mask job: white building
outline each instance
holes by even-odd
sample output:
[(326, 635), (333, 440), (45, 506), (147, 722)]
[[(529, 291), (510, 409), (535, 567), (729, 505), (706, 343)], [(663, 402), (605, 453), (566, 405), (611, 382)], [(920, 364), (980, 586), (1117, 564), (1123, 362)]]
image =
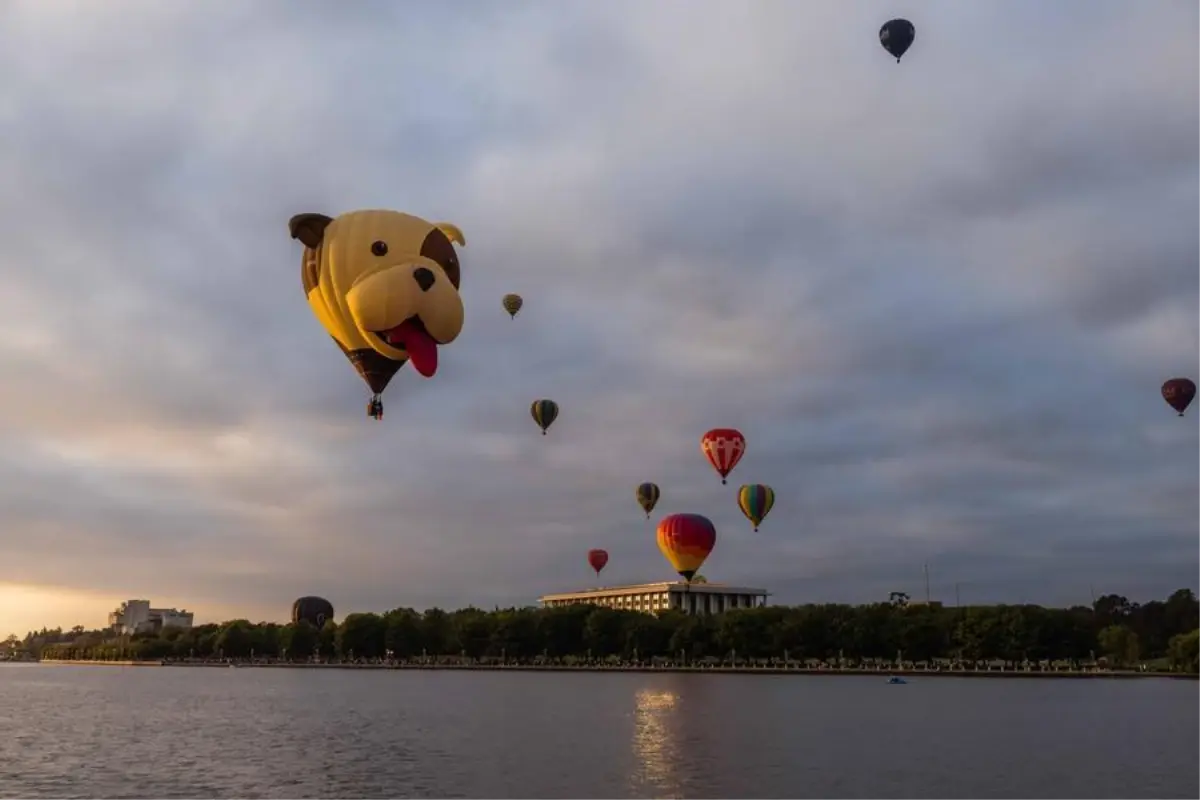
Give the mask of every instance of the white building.
[(169, 627), (188, 628), (192, 627), (194, 614), (185, 610), (152, 608), (148, 600), (127, 600), (120, 607), (109, 614), (108, 624), (117, 634), (130, 634), (139, 632), (156, 631)]
[(678, 581), (627, 586), (607, 587), (568, 593), (547, 594), (538, 599), (546, 607), (557, 607), (576, 604), (592, 604), (611, 608), (656, 614), (669, 609), (678, 609), (690, 614), (716, 614), (738, 608), (765, 607), (769, 593), (763, 589), (731, 586), (711, 583), (686, 583)]

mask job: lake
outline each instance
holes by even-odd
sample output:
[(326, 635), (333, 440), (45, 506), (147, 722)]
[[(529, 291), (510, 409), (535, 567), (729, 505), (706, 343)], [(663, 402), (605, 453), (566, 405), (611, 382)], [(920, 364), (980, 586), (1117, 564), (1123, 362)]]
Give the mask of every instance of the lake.
[(539, 673), (47, 666), (0, 665), (0, 797), (274, 797), (513, 797), (536, 798), (715, 797), (892, 797), (1195, 798), (1200, 795), (1200, 687), (1195, 681), (1115, 680), (912, 678), (907, 685), (888, 685), (883, 677), (596, 673)]

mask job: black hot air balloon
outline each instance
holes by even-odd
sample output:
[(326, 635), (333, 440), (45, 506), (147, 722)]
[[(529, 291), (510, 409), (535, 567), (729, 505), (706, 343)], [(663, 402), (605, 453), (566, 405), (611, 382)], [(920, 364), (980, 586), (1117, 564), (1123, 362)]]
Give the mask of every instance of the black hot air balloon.
[(1194, 399), (1196, 395), (1197, 388), (1194, 382), (1187, 378), (1173, 378), (1165, 381), (1161, 388), (1161, 392), (1165, 401), (1183, 418), (1186, 409)]
[(322, 628), (326, 622), (331, 621), (334, 616), (334, 609), (331, 603), (324, 598), (313, 596), (307, 596), (297, 599), (292, 605), (292, 623), (297, 624), (302, 620), (306, 621), (318, 630)]
[(899, 18), (888, 21), (880, 28), (879, 35), (880, 43), (899, 63), (901, 58), (914, 42), (915, 38), (915, 28), (911, 21)]

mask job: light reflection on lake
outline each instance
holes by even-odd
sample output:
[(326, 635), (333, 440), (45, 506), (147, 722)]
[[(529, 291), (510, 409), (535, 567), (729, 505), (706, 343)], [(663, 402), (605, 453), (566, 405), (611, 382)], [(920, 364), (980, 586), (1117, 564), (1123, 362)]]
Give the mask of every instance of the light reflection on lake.
[(635, 695), (635, 720), (633, 740), (633, 748), (641, 767), (641, 779), (664, 793), (655, 796), (677, 798), (683, 796), (676, 771), (676, 763), (680, 756), (678, 752), (679, 742), (671, 724), (680, 697), (672, 691), (642, 689)]

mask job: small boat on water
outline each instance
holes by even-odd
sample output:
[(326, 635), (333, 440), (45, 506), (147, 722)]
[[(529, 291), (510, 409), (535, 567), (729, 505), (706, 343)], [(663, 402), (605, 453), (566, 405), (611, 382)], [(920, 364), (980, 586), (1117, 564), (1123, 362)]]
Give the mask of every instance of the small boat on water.
[(889, 676), (888, 680), (888, 684), (906, 684), (907, 682), (904, 678), (897, 676)]

